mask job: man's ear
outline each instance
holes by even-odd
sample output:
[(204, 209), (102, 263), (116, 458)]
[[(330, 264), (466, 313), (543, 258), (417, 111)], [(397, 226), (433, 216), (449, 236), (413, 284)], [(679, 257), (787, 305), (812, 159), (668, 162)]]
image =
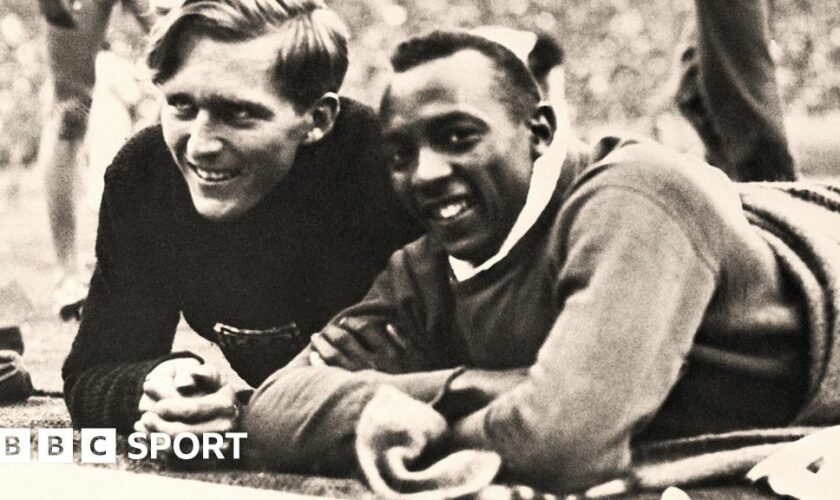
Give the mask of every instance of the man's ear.
[(538, 104), (533, 113), (529, 123), (531, 130), (531, 150), (532, 158), (536, 159), (544, 154), (548, 149), (552, 142), (557, 126), (557, 119), (554, 111), (551, 105), (544, 101)]
[(340, 112), (340, 101), (338, 95), (332, 92), (328, 92), (323, 95), (311, 106), (307, 112), (311, 116), (312, 128), (305, 134), (302, 144), (313, 144), (318, 142), (330, 133), (335, 123)]

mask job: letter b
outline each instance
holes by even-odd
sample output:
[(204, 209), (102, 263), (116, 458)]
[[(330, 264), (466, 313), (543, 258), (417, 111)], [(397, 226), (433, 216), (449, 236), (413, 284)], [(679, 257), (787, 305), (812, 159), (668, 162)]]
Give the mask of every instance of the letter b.
[(30, 429), (0, 429), (0, 444), (3, 444), (0, 448), (0, 463), (30, 463)]
[(21, 450), (20, 449), (20, 439), (16, 436), (6, 436), (5, 451), (6, 455), (19, 455)]
[(38, 430), (38, 461), (42, 463), (71, 463), (73, 460), (73, 430), (69, 428), (44, 428)]

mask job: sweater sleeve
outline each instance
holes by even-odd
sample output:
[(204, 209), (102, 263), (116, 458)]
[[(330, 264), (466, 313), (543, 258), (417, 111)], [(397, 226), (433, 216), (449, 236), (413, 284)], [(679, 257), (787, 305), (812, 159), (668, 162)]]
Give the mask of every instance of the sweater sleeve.
[[(308, 473), (338, 473), (353, 470), (357, 463), (354, 448), (355, 432), (362, 410), (380, 386), (389, 385), (420, 401), (431, 404), (444, 416), (451, 417), (474, 411), (523, 379), (523, 370), (495, 372), (473, 371), (461, 377), (468, 356), (453, 334), (445, 329), (451, 317), (446, 312), (448, 305), (448, 276), (428, 254), (427, 240), (422, 240), (394, 254), (385, 270), (379, 275), (363, 300), (341, 312), (336, 318), (349, 317), (381, 329), (387, 321), (397, 325), (397, 333), (416, 357), (426, 361), (413, 372), (392, 374), (368, 370), (353, 372), (333, 367), (310, 366), (307, 357), (312, 348), (308, 347), (291, 363), (271, 376), (257, 389), (242, 420), (249, 439), (248, 458), (256, 465), (281, 470)], [(410, 258), (415, 251), (421, 254), (422, 258)], [(459, 384), (450, 390), (450, 384), (457, 379)]]
[(65, 400), (75, 427), (114, 427), (120, 432), (130, 432), (139, 414), (137, 407), (141, 396), (144, 378), (152, 368), (164, 360), (189, 354), (170, 354), (179, 312), (171, 300), (172, 277), (155, 270), (162, 265), (158, 256), (159, 241), (148, 235), (159, 233), (152, 219), (145, 215), (135, 195), (128, 190), (122, 189), (115, 173), (109, 171), (101, 205), (96, 247), (97, 261), (79, 330), (62, 370)]
[(458, 424), (459, 432), (477, 432), (479, 436), (460, 436), (460, 443), (490, 447), (502, 455), (504, 467), (518, 479), (553, 489), (568, 491), (619, 474), (629, 461), (629, 444), (632, 434), (655, 413), (678, 378), (682, 365), (715, 289), (714, 264), (697, 249), (682, 226), (664, 208), (642, 194), (620, 187), (605, 187), (576, 199), (565, 206), (558, 232), (558, 271), (555, 284), (559, 314), (525, 380)]

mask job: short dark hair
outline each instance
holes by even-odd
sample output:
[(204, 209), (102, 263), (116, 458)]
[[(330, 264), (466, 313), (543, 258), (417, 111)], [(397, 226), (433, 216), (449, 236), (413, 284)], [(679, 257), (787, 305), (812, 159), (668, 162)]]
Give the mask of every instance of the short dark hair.
[(395, 72), (401, 73), (425, 63), (452, 55), (463, 50), (475, 50), (489, 58), (494, 64), (501, 77), (497, 82), (499, 87), (499, 98), (506, 106), (513, 120), (524, 120), (530, 117), (533, 109), (541, 99), (539, 88), (530, 71), (514, 53), (502, 45), (484, 37), (464, 31), (452, 31), (436, 30), (407, 39), (398, 45), (391, 57), (391, 63)]
[(337, 92), (343, 81), (348, 65), (347, 29), (336, 13), (327, 7), (323, 0), (184, 0), (160, 19), (151, 32), (147, 64), (151, 70), (154, 83), (161, 84), (173, 76), (178, 70), (182, 62), (177, 58), (178, 48), (191, 36), (200, 36), (221, 41), (247, 41), (275, 32), (286, 38), (287, 43), (280, 49), (273, 69), (275, 88), (300, 109), (311, 105), (327, 92)]
[(564, 51), (555, 38), (545, 33), (539, 32), (535, 43), (528, 56), (528, 66), (535, 78), (539, 82), (544, 82), (548, 74), (553, 68), (564, 64)]

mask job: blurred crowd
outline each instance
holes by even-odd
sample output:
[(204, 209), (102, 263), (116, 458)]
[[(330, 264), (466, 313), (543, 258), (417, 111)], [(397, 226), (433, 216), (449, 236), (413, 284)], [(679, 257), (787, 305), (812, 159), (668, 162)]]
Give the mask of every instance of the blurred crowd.
[[(38, 3), (19, 0), (3, 0), (0, 4), (0, 168), (10, 165), (32, 165), (36, 160), (46, 98), (44, 89), (46, 80), (45, 43), (45, 22), (38, 10)], [(142, 57), (143, 44), (142, 31), (132, 20), (118, 11), (114, 16), (107, 38), (108, 46), (105, 65), (114, 68), (114, 57), (118, 58), (132, 67), (126, 71), (124, 65), (116, 76), (104, 79), (104, 85), (112, 90), (98, 89), (102, 93), (114, 92), (114, 77), (120, 81), (121, 92), (137, 92), (127, 89), (132, 85), (136, 85), (144, 79), (144, 71), (138, 63)], [(142, 88), (131, 104), (138, 126), (148, 122), (146, 118), (152, 119), (157, 110), (151, 86)], [(107, 69), (105, 73), (116, 73)]]
[[(666, 91), (673, 95), (667, 83), (672, 79), (674, 54), (687, 25), (693, 22), (693, 8), (690, 0), (604, 0), (580, 4), (542, 0), (525, 2), (473, 1), (336, 0), (331, 3), (353, 29), (351, 52), (354, 58), (345, 86), (345, 93), (373, 105), (381, 85), (391, 41), (432, 26), (469, 26), (495, 24), (541, 30), (557, 35), (573, 62), (567, 69), (567, 86), (570, 101), (577, 104), (572, 120), (585, 132), (605, 123), (626, 125), (649, 133), (653, 128), (649, 111)], [(833, 0), (775, 0), (771, 6), (771, 26), (776, 42), (781, 92), (788, 114), (817, 114), (840, 110), (840, 14)], [(41, 89), (45, 78), (44, 47), (44, 24), (35, 2), (24, 0), (1, 0), (0, 5), (0, 168), (10, 164), (30, 164), (35, 160), (40, 129)], [(142, 30), (117, 7), (107, 38), (115, 54), (134, 63), (142, 57)], [(575, 27), (555, 34), (559, 26)], [(140, 108), (155, 110), (141, 101)]]

